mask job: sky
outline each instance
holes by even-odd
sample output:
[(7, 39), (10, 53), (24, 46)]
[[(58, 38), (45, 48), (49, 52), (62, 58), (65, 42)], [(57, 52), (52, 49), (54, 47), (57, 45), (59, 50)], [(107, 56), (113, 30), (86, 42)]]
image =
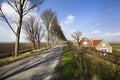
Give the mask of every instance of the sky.
[[(59, 20), (59, 22), (65, 35), (67, 38), (72, 40), (71, 35), (73, 32), (78, 30), (82, 32), (82, 37), (86, 37), (90, 39), (103, 39), (110, 42), (120, 42), (120, 0), (45, 0), (45, 2), (40, 6), (40, 10), (38, 14), (39, 14), (46, 9), (47, 9), (51, 8), (54, 12), (55, 11)], [(15, 41), (15, 36), (6, 24), (1, 21), (0, 22), (0, 42), (6, 42)], [(26, 41), (24, 33), (22, 31), (21, 36), (21, 40), (19, 41), (23, 42)], [(6, 8), (5, 8), (7, 12), (11, 11)]]

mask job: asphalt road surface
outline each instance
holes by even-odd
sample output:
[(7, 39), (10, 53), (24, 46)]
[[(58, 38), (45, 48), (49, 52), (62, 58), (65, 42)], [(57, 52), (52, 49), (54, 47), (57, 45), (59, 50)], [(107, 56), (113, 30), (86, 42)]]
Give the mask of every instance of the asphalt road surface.
[(59, 62), (61, 55), (63, 51), (63, 45), (58, 45), (60, 46), (56, 46), (48, 50), (41, 52), (40, 54), (34, 55), (30, 57), (17, 61), (11, 64), (6, 66), (0, 67), (0, 80), (49, 80), (51, 79), (53, 75), (56, 70), (56, 68)]

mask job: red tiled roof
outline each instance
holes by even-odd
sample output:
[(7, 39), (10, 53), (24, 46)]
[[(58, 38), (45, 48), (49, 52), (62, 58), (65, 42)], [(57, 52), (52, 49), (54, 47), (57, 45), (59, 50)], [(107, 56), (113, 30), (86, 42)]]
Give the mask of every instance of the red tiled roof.
[(93, 46), (95, 49), (97, 45), (101, 43), (100, 42), (103, 40), (92, 40), (93, 44)]

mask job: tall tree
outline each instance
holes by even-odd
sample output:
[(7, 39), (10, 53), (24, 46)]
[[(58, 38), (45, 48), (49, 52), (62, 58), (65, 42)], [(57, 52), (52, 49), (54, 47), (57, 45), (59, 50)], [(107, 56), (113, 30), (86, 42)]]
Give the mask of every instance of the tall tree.
[(35, 26), (35, 29), (36, 35), (35, 39), (38, 45), (39, 50), (40, 48), (40, 46), (41, 40), (45, 34), (45, 31), (42, 26), (40, 22), (38, 21)]
[(51, 41), (51, 43), (54, 45), (57, 41), (58, 33), (58, 29), (57, 31), (58, 27), (57, 29), (58, 25), (58, 21), (57, 16), (55, 16), (52, 21), (50, 29), (50, 33), (51, 37), (50, 35)]
[(32, 41), (33, 46), (33, 50), (35, 50), (35, 36), (36, 38), (35, 26), (36, 22), (35, 24), (35, 18), (32, 16), (31, 15), (29, 19), (28, 17), (26, 22), (24, 22), (24, 26), (23, 29), (27, 37), (27, 41), (28, 39), (31, 43)]
[(80, 31), (76, 31), (71, 34), (72, 38), (74, 38), (76, 41), (79, 47), (80, 45), (80, 41), (82, 33)]
[(45, 25), (47, 32), (47, 45), (49, 45), (49, 40), (50, 42), (49, 38), (50, 40), (49, 35), (50, 37), (50, 29), (52, 21), (55, 16), (55, 12), (52, 11), (52, 9), (46, 9), (46, 10), (42, 12), (41, 17), (42, 20), (44, 25)]
[(17, 31), (15, 32), (11, 24), (10, 23), (9, 19), (7, 19), (7, 18), (3, 11), (0, 4), (0, 16), (8, 25), (15, 35), (16, 36), (15, 51), (15, 57), (18, 55), (19, 51), (19, 42), (20, 38), (21, 28), (23, 23), (23, 19), (25, 15), (40, 4), (42, 4), (44, 0), (4, 0), (13, 10), (14, 8), (14, 10), (18, 15), (18, 16)]
[(42, 27), (39, 20), (38, 20), (33, 16), (29, 16), (31, 17), (27, 18), (27, 21), (25, 21), (23, 29), (27, 37), (27, 41), (28, 39), (33, 45), (33, 50), (35, 50), (36, 44), (35, 46), (36, 42), (37, 42), (39, 49), (40, 47), (40, 42), (43, 37), (45, 32)]
[(58, 25), (58, 33), (59, 35), (58, 36), (61, 40), (66, 41), (66, 38), (64, 34), (60, 25)]
[(52, 44), (60, 42), (60, 39), (62, 41), (66, 41), (66, 39), (60, 25), (59, 24), (57, 17), (58, 16), (55, 16), (52, 21), (50, 29), (50, 34), (52, 35), (51, 38), (52, 36), (52, 41), (50, 41), (54, 43)]

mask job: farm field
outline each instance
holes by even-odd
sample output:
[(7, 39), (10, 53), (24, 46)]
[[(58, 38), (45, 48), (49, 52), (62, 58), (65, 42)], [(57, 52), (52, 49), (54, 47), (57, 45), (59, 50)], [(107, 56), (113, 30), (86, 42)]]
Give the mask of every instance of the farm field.
[[(0, 54), (5, 53), (9, 53), (14, 51), (15, 43), (13, 42), (9, 42), (5, 43), (0, 43)], [(20, 43), (20, 52), (21, 50), (32, 49), (32, 46), (31, 45), (33, 44), (29, 43)]]
[[(15, 43), (13, 42), (5, 42), (7, 43), (3, 42), (1, 43), (0, 44), (0, 58), (9, 57), (7, 56), (12, 56), (12, 54), (14, 51)], [(32, 50), (32, 43), (20, 43), (20, 52), (23, 52)], [(45, 46), (45, 44), (43, 43), (41, 43), (41, 46)]]
[(120, 42), (111, 42), (110, 45), (112, 46), (113, 50), (116, 50), (120, 52)]

